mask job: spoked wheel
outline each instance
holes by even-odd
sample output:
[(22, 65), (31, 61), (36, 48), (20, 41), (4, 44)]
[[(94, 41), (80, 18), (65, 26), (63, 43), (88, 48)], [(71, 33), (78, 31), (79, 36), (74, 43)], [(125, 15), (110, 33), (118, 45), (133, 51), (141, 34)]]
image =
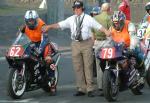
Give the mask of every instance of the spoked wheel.
[(17, 69), (13, 68), (11, 68), (9, 73), (8, 84), (7, 91), (9, 96), (13, 98), (13, 99), (17, 99), (22, 98), (20, 97), (24, 94), (26, 87), (26, 83), (25, 76), (26, 75), (22, 76)]
[(116, 84), (116, 78), (114, 74), (109, 70), (105, 70), (103, 76), (103, 88), (104, 96), (106, 99), (107, 100), (110, 102), (112, 101), (116, 101), (118, 96), (119, 90), (118, 84)]
[[(59, 74), (58, 70), (58, 66), (57, 66), (54, 73), (55, 77), (55, 81), (53, 86), (55, 86), (56, 88), (58, 81)], [(47, 82), (45, 86), (44, 84), (44, 87), (42, 89), (46, 92), (50, 92), (50, 88)]]

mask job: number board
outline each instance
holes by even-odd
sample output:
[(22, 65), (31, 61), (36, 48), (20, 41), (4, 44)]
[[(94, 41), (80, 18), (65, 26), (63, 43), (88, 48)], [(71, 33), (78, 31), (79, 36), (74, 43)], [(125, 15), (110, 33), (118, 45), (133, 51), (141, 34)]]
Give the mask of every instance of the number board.
[(8, 56), (13, 57), (18, 57), (23, 55), (24, 51), (23, 47), (20, 45), (17, 45), (13, 46), (9, 49)]
[(111, 59), (115, 57), (115, 54), (116, 50), (113, 46), (113, 48), (102, 48), (102, 49), (99, 55), (102, 59)]
[(144, 29), (138, 29), (137, 32), (137, 37), (141, 39), (142, 39), (144, 35), (146, 30)]

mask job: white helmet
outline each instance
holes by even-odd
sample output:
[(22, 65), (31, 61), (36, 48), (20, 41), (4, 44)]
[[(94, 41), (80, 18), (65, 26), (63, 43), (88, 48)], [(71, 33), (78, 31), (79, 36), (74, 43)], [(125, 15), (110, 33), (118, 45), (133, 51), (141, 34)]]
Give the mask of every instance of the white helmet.
[(36, 11), (34, 10), (29, 10), (27, 11), (26, 12), (24, 18), (25, 22), (28, 27), (28, 28), (33, 30), (38, 24), (38, 21), (37, 20), (39, 17)]

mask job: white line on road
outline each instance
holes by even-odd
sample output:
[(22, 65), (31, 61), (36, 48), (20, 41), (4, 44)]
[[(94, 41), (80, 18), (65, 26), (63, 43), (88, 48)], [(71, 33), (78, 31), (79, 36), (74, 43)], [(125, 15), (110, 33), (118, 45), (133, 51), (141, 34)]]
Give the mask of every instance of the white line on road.
[(31, 97), (30, 99), (18, 100), (19, 101), (14, 100), (16, 101), (6, 100), (0, 100), (0, 103), (40, 103), (36, 101), (32, 101), (33, 99)]

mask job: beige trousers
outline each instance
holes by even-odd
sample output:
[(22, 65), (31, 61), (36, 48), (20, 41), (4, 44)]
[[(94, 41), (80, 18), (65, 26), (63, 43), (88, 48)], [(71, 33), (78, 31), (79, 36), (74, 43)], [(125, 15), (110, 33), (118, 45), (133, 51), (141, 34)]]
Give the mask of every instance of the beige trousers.
[(90, 38), (89, 40), (81, 41), (82, 42), (72, 41), (71, 48), (72, 46), (72, 56), (74, 69), (76, 76), (76, 83), (78, 91), (86, 92), (91, 91), (95, 90), (94, 89), (93, 82), (93, 57), (92, 52), (93, 54), (93, 50), (92, 48), (94, 43), (93, 42)]

